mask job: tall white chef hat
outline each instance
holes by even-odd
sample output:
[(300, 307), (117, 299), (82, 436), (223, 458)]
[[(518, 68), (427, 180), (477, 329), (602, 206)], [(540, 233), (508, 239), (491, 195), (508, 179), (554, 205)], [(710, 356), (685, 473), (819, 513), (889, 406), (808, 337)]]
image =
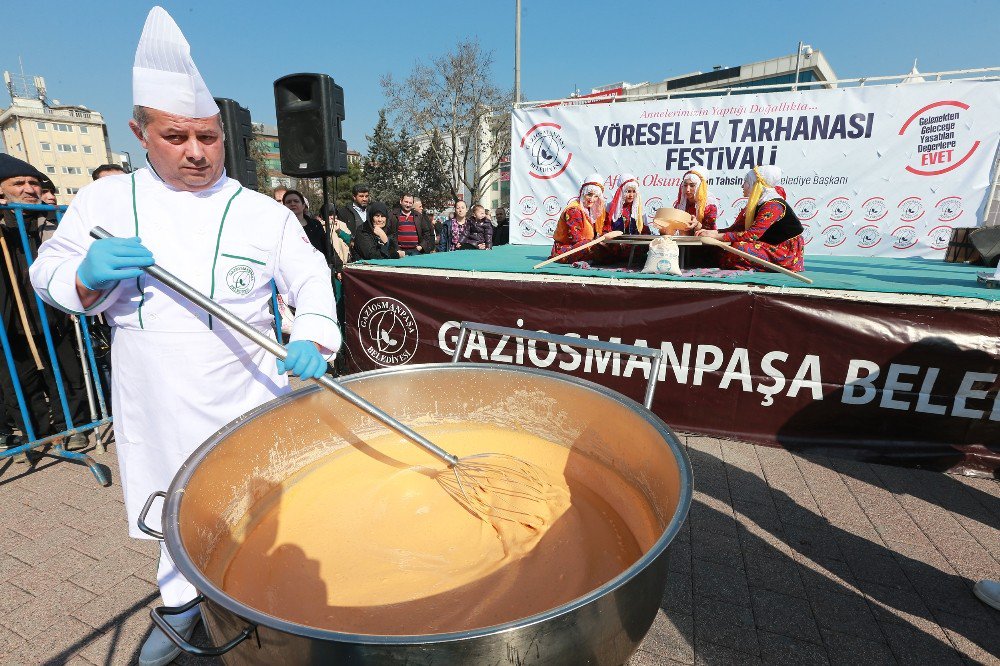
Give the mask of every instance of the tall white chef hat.
[(148, 107), (190, 118), (205, 118), (219, 114), (219, 109), (190, 55), (190, 45), (170, 15), (161, 7), (155, 6), (148, 14), (136, 51), (133, 69), (133, 105)]

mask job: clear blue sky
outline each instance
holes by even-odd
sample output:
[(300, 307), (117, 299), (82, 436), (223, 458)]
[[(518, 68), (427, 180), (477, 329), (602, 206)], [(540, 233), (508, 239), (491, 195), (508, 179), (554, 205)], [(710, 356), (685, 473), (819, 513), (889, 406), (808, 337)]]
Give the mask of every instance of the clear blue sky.
[[(916, 57), (921, 72), (1000, 66), (1000, 0), (850, 0), (843, 2), (635, 2), (621, 4), (588, 0), (522, 0), (522, 86), (525, 99), (548, 99), (618, 81), (655, 81), (720, 65), (732, 66), (793, 53), (799, 39), (822, 51), (840, 78), (906, 73)], [(513, 86), (514, 0), (398, 2), (352, 2), (166, 1), (162, 2), (191, 42), (193, 55), (214, 96), (233, 98), (250, 109), (255, 122), (275, 123), (272, 81), (293, 72), (319, 72), (331, 75), (345, 90), (347, 118), (342, 127), (350, 147), (363, 151), (384, 99), (377, 79), (387, 71), (404, 79), (417, 59), (442, 54), (463, 37), (473, 38), (495, 55), (494, 80), (502, 86)], [(140, 165), (143, 152), (126, 127), (131, 107), (131, 65), (145, 16), (152, 3), (96, 0), (10, 7), (0, 42), (0, 69), (18, 70), (21, 56), (26, 74), (45, 76), (50, 96), (64, 103), (83, 104), (105, 114), (113, 151), (127, 150)], [(8, 106), (10, 97), (1, 91), (0, 106)]]

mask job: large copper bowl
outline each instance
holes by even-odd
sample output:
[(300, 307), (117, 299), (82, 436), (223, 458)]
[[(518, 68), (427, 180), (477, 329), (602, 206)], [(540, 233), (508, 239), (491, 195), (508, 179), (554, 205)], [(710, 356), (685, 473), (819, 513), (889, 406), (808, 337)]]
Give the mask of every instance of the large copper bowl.
[(167, 548), (180, 571), (202, 593), (202, 613), (212, 639), (218, 647), (240, 636), (248, 637), (221, 655), (229, 664), (546, 664), (622, 664), (630, 657), (648, 630), (659, 607), (666, 581), (668, 545), (681, 527), (691, 502), (692, 478), (689, 460), (672, 431), (650, 411), (624, 396), (590, 382), (549, 372), (508, 366), (460, 363), (387, 369), (350, 376), (344, 384), (405, 422), (452, 422), (470, 420), (512, 425), (602, 461), (635, 484), (655, 513), (663, 533), (636, 563), (606, 584), (557, 608), (509, 623), (458, 633), (412, 636), (370, 636), (321, 630), (267, 615), (232, 598), (221, 589), (219, 563), (236, 546), (256, 504), (281, 492), (282, 483), (330, 452), (383, 430), (375, 421), (317, 386), (306, 387), (244, 415), (215, 434), (191, 456), (170, 484), (161, 520)]

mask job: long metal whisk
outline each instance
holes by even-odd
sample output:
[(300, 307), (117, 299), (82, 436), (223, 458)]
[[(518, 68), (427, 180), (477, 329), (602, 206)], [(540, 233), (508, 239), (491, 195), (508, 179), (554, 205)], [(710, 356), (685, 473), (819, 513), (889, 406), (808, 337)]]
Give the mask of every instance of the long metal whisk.
[[(421, 447), (448, 465), (448, 469), (437, 471), (435, 478), (445, 491), (472, 513), (486, 521), (501, 520), (517, 522), (529, 526), (537, 526), (545, 514), (547, 483), (542, 472), (535, 466), (517, 457), (499, 453), (483, 453), (460, 458), (446, 451), (327, 375), (313, 380)], [(263, 334), (237, 316), (158, 265), (154, 264), (142, 270), (281, 360), (286, 359), (287, 351), (278, 341)], [(105, 230), (97, 225), (89, 234), (96, 239), (114, 238)]]

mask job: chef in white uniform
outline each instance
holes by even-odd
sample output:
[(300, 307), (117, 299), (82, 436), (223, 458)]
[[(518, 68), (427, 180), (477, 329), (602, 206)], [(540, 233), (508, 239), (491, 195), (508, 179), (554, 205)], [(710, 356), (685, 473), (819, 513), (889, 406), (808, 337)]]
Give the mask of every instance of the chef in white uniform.
[[(166, 490), (182, 463), (210, 435), (235, 418), (289, 390), (286, 368), (303, 377), (319, 377), (341, 344), (330, 273), (323, 256), (313, 248), (292, 212), (269, 197), (246, 189), (225, 174), (223, 136), (219, 110), (190, 55), (188, 43), (168, 13), (156, 6), (149, 14), (137, 49), (133, 73), (134, 117), (129, 126), (148, 153), (148, 166), (133, 173), (103, 178), (80, 190), (53, 237), (42, 245), (30, 272), (33, 286), (46, 302), (68, 312), (89, 315), (103, 312), (113, 326), (112, 381), (115, 437), (131, 537), (145, 538), (136, 525), (138, 513), (151, 492)], [(272, 331), (273, 319), (268, 309), (272, 279), (297, 312), (284, 364), (141, 271), (154, 261), (263, 332)], [(178, 606), (195, 598), (195, 590), (176, 570), (162, 545), (158, 581), (165, 606)], [(179, 652), (155, 629), (140, 654), (141, 664), (168, 664)], [(170, 619), (180, 633), (189, 638), (199, 618), (196, 610)], [(88, 234), (97, 225), (119, 238), (93, 241)]]

